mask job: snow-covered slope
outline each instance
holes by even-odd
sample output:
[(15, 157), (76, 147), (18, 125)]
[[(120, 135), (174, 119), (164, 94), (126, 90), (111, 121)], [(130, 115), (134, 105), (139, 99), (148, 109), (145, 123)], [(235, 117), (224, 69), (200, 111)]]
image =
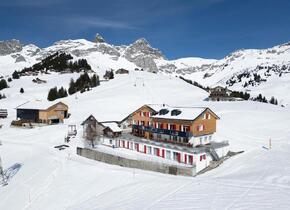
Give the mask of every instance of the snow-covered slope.
[(260, 93), (261, 93), (269, 99), (272, 95), (278, 99), (279, 104), (290, 105), (290, 95), (286, 93), (290, 86), (290, 44), (286, 43), (272, 48), (259, 50), (252, 49), (248, 50), (240, 50), (233, 53), (220, 60), (217, 61), (208, 66), (201, 71), (194, 73), (187, 74), (185, 77), (196, 81), (206, 86), (213, 86), (218, 85), (227, 86), (231, 89), (241, 91), (249, 91), (254, 97)]
[(65, 40), (59, 41), (48, 47), (43, 49), (33, 45), (22, 46), (20, 42), (15, 40), (0, 42), (0, 76), (9, 77), (14, 70), (21, 70), (22, 68), (30, 66), (48, 56), (58, 51), (64, 51), (71, 54), (76, 59), (85, 58), (97, 73), (101, 76), (105, 70), (124, 68), (132, 71), (136, 68), (151, 72), (159, 72), (176, 76), (181, 76), (198, 82), (204, 86), (213, 86), (218, 85), (227, 86), (231, 89), (241, 91), (249, 91), (253, 97), (260, 93), (264, 95), (269, 99), (273, 96), (278, 99), (279, 104), (288, 105), (290, 102), (290, 95), (285, 94), (285, 90), (290, 88), (290, 44), (288, 43), (267, 49), (257, 49), (239, 50), (219, 60), (211, 59), (206, 59), (195, 57), (183, 58), (175, 60), (169, 60), (163, 55), (161, 51), (153, 47), (143, 38), (139, 39), (133, 43), (129, 45), (114, 46), (106, 42), (104, 38), (97, 34), (93, 42), (84, 39), (72, 40)]
[[(290, 134), (289, 126), (290, 120), (290, 109), (252, 101), (236, 102), (207, 102), (202, 100), (208, 95), (204, 91), (186, 83), (176, 77), (139, 71), (132, 71), (127, 75), (116, 75), (115, 79), (105, 82), (88, 92), (67, 97), (61, 100), (69, 105), (71, 116), (64, 124), (28, 129), (10, 127), (10, 121), (15, 119), (15, 107), (24, 101), (34, 99), (46, 99), (48, 88), (68, 84), (70, 77), (77, 77), (78, 75), (62, 74), (38, 75), (42, 79), (47, 80), (47, 84), (36, 84), (31, 82), (32, 76), (23, 77), (19, 80), (13, 80), (10, 84), (11, 88), (4, 90), (9, 97), (0, 101), (0, 108), (8, 108), (9, 118), (0, 121), (4, 125), (0, 132), (0, 139), (3, 145), (0, 146), (0, 153), (5, 170), (10, 168), (11, 178), (8, 185), (4, 187), (0, 186), (0, 209), (26, 210), (63, 210), (124, 209), (128, 210), (133, 209), (237, 209), (288, 209), (290, 204), (290, 170), (289, 166)], [(82, 128), (79, 123), (92, 113), (100, 120), (120, 119), (144, 103), (166, 103), (174, 105), (193, 106), (208, 106), (219, 115), (216, 139), (221, 140), (229, 140), (232, 151), (245, 150), (245, 152), (226, 161), (218, 168), (197, 177), (188, 177), (174, 176), (104, 164), (77, 156), (75, 149), (75, 140), (69, 143), (70, 148), (62, 151), (56, 150), (54, 146), (62, 144), (67, 131), (67, 124), (77, 123), (78, 137), (82, 136)], [(272, 149), (268, 150), (262, 147), (268, 147), (268, 139), (272, 138)], [(19, 94), (19, 87), (24, 87), (25, 94)]]

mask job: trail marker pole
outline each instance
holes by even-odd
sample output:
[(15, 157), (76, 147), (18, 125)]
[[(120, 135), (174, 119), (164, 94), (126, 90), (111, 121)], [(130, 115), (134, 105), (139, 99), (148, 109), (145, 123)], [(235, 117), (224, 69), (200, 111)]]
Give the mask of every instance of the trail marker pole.
[(269, 149), (271, 149), (272, 148), (271, 139), (270, 137), (269, 142)]

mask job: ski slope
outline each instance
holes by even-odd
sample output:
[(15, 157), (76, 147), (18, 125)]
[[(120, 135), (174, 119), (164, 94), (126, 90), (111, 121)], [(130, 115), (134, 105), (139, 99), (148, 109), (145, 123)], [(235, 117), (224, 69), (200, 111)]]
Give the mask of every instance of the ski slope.
[[(64, 124), (28, 129), (23, 129), (10, 127), (10, 121), (15, 119), (15, 107), (27, 100), (38, 99), (46, 100), (48, 88), (62, 85), (66, 88), (71, 77), (77, 77), (77, 74), (58, 75), (54, 74), (38, 76), (39, 78), (47, 80), (47, 84), (35, 84), (31, 82), (33, 77), (23, 77), (19, 80), (14, 80), (4, 92), (9, 97), (0, 101), (0, 108), (7, 108), (9, 113), (8, 119), (0, 120), (4, 127), (0, 131), (0, 153), (4, 167), (13, 171), (8, 185), (4, 187), (0, 186), (0, 209), (15, 210), (57, 210), (130, 209), (233, 209), (289, 209), (290, 201), (290, 153), (290, 109), (251, 101), (239, 102), (206, 102), (202, 100), (207, 97), (207, 93), (177, 78), (145, 72), (130, 71), (129, 75), (115, 75), (115, 79), (105, 82), (88, 92), (67, 97), (61, 100), (69, 105), (69, 111), (72, 115)], [(218, 114), (221, 119), (218, 123), (216, 139), (221, 140), (230, 140), (231, 150), (236, 151), (244, 150), (245, 152), (229, 159), (216, 169), (196, 177), (187, 177), (167, 175), (158, 173), (110, 165), (76, 156), (75, 148), (82, 133), (80, 123), (90, 114), (94, 114), (98, 120), (120, 120), (144, 103), (165, 103), (174, 105), (193, 106), (208, 106)], [(78, 127), (78, 137), (69, 144), (70, 148), (60, 151), (53, 147), (63, 143), (69, 123), (75, 123)], [(272, 138), (272, 149), (268, 150), (262, 147), (268, 147), (268, 139)], [(25, 94), (19, 94), (20, 86), (24, 88)]]

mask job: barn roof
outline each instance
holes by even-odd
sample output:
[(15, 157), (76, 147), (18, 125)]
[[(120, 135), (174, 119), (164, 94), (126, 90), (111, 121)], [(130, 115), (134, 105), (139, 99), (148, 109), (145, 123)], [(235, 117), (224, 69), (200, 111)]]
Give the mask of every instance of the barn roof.
[(23, 109), (40, 110), (46, 110), (52, 106), (63, 102), (57, 102), (43, 101), (37, 100), (35, 101), (29, 101), (16, 107), (16, 109)]

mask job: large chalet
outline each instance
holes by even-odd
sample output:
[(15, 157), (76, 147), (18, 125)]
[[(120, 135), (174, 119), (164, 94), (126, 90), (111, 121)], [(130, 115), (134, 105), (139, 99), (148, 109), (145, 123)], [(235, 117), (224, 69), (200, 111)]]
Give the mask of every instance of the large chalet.
[(133, 113), (132, 116), (133, 121), (132, 126), (132, 133), (137, 136), (152, 140), (191, 146), (197, 146), (207, 144), (213, 139), (213, 136), (216, 131), (216, 122), (219, 118), (213, 111), (208, 108), (204, 107), (199, 108), (185, 107), (172, 107), (165, 105), (144, 105)]

